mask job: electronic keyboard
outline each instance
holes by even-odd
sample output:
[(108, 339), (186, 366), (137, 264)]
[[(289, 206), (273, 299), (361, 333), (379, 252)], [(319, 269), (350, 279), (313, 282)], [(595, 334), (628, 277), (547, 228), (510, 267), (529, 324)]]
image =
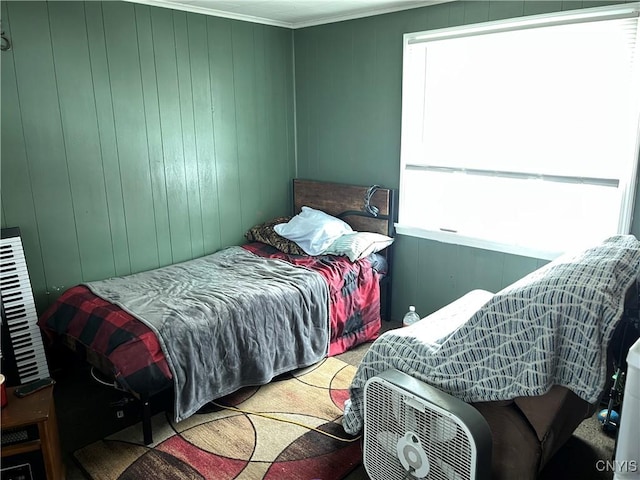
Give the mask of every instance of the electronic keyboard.
[(0, 352), (3, 363), (3, 372), (7, 378), (9, 385), (20, 385), (50, 376), (40, 330), (37, 324), (37, 314), (29, 276), (23, 249), (19, 228), (2, 228), (0, 244), (0, 286), (2, 330), (2, 348)]

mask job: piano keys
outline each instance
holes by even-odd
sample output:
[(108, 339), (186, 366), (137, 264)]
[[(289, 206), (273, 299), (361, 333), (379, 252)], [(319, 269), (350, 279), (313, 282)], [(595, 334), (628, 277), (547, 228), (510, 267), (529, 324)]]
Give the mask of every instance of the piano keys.
[(9, 385), (19, 385), (50, 376), (40, 330), (37, 324), (37, 314), (25, 257), (18, 227), (2, 229), (0, 243), (0, 292), (2, 311), (2, 349), (0, 353), (3, 360), (3, 370), (6, 366), (7, 372), (3, 372), (7, 378)]

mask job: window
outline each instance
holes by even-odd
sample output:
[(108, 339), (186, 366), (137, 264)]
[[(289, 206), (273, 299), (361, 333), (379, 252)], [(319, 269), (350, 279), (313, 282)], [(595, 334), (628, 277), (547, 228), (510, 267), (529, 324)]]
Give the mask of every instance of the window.
[(409, 34), (404, 37), (402, 147), (401, 153), (399, 233), (549, 259), (611, 235), (630, 232), (639, 144), (640, 95), (640, 59), (638, 46), (638, 2), (613, 8), (605, 7)]

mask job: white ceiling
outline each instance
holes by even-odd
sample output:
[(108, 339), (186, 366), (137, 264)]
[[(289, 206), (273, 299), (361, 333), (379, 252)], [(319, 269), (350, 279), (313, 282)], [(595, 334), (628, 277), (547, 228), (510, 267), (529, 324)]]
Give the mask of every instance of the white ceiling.
[(403, 10), (441, 3), (449, 0), (309, 0), (196, 0), (126, 0), (133, 2), (162, 7), (265, 24), (290, 28), (298, 28)]

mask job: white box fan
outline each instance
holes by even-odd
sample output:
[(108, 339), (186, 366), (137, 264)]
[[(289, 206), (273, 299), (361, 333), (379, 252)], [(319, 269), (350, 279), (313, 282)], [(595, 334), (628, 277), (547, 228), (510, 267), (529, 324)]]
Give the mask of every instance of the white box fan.
[(367, 473), (372, 480), (408, 480), (417, 479), (440, 480), (478, 480), (491, 478), (491, 456), (492, 446), (491, 431), (484, 417), (472, 406), (398, 370), (391, 369), (369, 379), (365, 385), (364, 394), (364, 433), (363, 462)]

